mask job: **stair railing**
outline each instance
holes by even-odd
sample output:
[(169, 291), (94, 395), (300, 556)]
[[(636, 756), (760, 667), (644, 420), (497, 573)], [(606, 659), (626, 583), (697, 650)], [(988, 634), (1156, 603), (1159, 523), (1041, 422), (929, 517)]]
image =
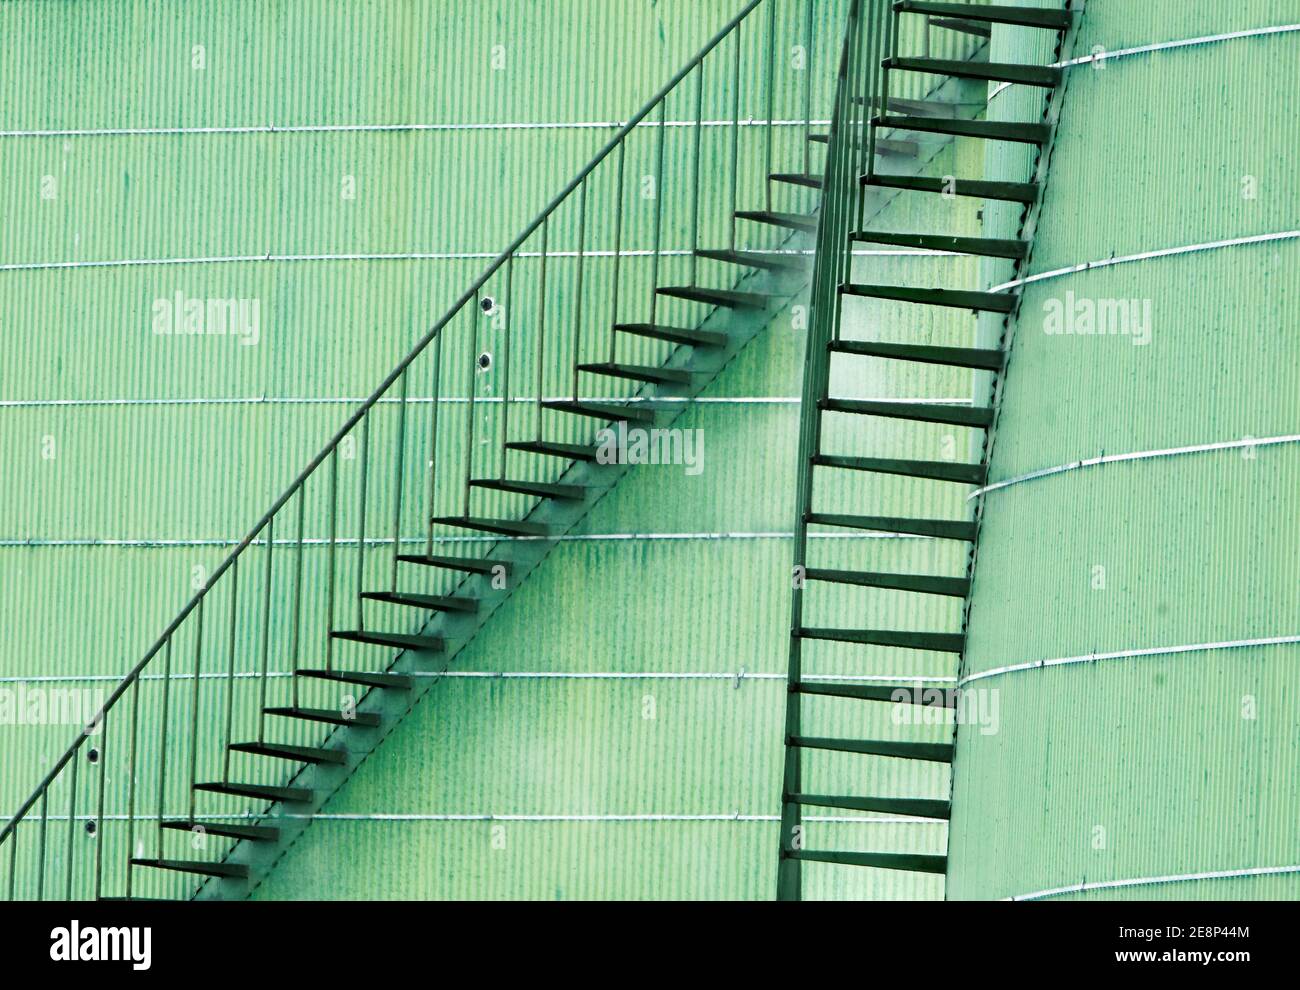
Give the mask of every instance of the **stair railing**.
[[(521, 455), (518, 445), (538, 441), (574, 442), (585, 426), (544, 417), (543, 399), (599, 392), (605, 401), (635, 402), (634, 386), (580, 378), (578, 365), (584, 361), (662, 360), (663, 341), (622, 340), (614, 327), (632, 320), (664, 321), (682, 312), (654, 292), (668, 278), (696, 280), (701, 246), (736, 245), (736, 208), (772, 209), (772, 161), (808, 162), (813, 105), (814, 0), (751, 0), (610, 139), (468, 287), (350, 416), (210, 575), (200, 576), (194, 594), (121, 681), (0, 832), (0, 898), (66, 898), (192, 893), (192, 879), (132, 874), (131, 858), (165, 859), (170, 846), (219, 862), (238, 838), (209, 832), (205, 822), (254, 825), (272, 804), (264, 795), (208, 794), (195, 785), (232, 781), (231, 744), (320, 745), (321, 725), (267, 718), (268, 707), (320, 704), (345, 712), (356, 700), (329, 682), (304, 682), (298, 668), (346, 669), (362, 646), (333, 635), (342, 629), (363, 633), (377, 622), (415, 624), (414, 616), (360, 595), (397, 586), (399, 554), (432, 551), (447, 541), (485, 539), (435, 535), (435, 517), (469, 514), (488, 497), (518, 508), (520, 496), (471, 486), (476, 479), (526, 476), (551, 482), (564, 467)], [(243, 769), (268, 786), (286, 783), (282, 766)], [(728, 172), (723, 196), (707, 173)], [(819, 321), (827, 310), (824, 285), (818, 295)], [(837, 186), (837, 233), (845, 203)], [(597, 269), (609, 291), (593, 292)], [(848, 175), (837, 162), (836, 183)]]

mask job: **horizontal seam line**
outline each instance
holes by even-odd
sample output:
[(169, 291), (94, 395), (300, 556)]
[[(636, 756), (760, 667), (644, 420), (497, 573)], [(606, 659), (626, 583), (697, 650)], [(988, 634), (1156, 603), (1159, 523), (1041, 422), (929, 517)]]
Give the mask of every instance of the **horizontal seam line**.
[[(237, 813), (197, 814), (196, 818), (199, 825), (206, 821), (243, 821), (274, 824), (276, 819), (386, 822), (491, 821), (540, 823), (701, 822), (734, 822), (757, 823), (780, 822), (780, 815), (746, 814), (735, 812), (708, 814), (578, 814), (466, 813), (319, 813), (315, 814), (289, 813), (271, 817)], [(876, 824), (946, 824), (946, 820), (910, 816), (904, 817), (804, 816), (802, 820), (825, 823)], [(173, 814), (141, 814), (134, 816), (134, 821), (189, 820), (187, 809)], [(128, 821), (128, 815), (108, 815), (80, 814), (71, 816), (73, 821)], [(28, 814), (19, 824), (39, 825), (42, 816)], [(45, 821), (69, 821), (68, 814), (48, 814)]]
[(1273, 867), (1257, 867), (1151, 877), (1136, 878), (1120, 880), (1087, 882), (1002, 898), (1009, 901), (1019, 901), (1041, 899), (1069, 893), (1147, 885), (1215, 879), (1300, 873), (1300, 865)]
[[(435, 678), (508, 680), (513, 679), (634, 680), (651, 679), (676, 680), (787, 681), (787, 674), (779, 672), (749, 672), (744, 670), (725, 672), (664, 672), (644, 671), (635, 672), (479, 671), (449, 671), (430, 671), (404, 672), (404, 676)], [(955, 682), (956, 677), (915, 675), (841, 674), (810, 674), (803, 680), (807, 683), (836, 682), (905, 684), (920, 683)], [(120, 675), (106, 674), (73, 675), (0, 676), (0, 683), (71, 683), (121, 680)], [(136, 679), (143, 681), (184, 681), (193, 679), (193, 673), (175, 672), (169, 675), (160, 674), (142, 674)], [(221, 672), (199, 673), (200, 680), (227, 680), (231, 675)], [(234, 679), (255, 679), (263, 675), (258, 671), (236, 671)], [(268, 671), (265, 676), (278, 679), (293, 676), (293, 671)]]
[[(457, 543), (496, 543), (550, 541), (561, 542), (660, 540), (667, 541), (748, 539), (793, 539), (794, 532), (738, 532), (734, 533), (655, 533), (565, 534), (558, 536), (438, 536), (433, 539), (434, 544)], [(69, 547), (88, 546), (161, 548), (203, 546), (221, 547), (237, 545), (241, 540), (225, 538), (195, 539), (65, 539), (9, 538), (0, 540), (0, 547), (14, 548), (33, 547)], [(929, 540), (934, 538), (920, 535), (876, 532), (849, 533), (809, 532), (806, 536), (811, 539), (906, 539)], [(303, 539), (304, 546), (327, 546), (331, 541), (326, 537)], [(392, 545), (391, 537), (366, 538), (366, 546)], [(413, 545), (427, 543), (427, 537), (402, 537), (399, 543)], [(274, 541), (274, 546), (297, 546), (297, 539), (288, 538)], [(354, 537), (335, 539), (335, 544), (355, 546), (359, 541)], [(266, 541), (254, 538), (249, 545), (263, 545)]]

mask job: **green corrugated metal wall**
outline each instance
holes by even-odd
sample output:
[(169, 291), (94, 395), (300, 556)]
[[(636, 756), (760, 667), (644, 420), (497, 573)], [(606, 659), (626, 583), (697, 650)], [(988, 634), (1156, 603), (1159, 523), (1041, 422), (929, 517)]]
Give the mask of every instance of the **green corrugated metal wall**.
[[(968, 685), (1000, 692), (1000, 730), (988, 736), (967, 725), (958, 729), (948, 895), (959, 899), (1023, 895), (1071, 885), (1300, 864), (1300, 802), (1293, 780), (1300, 744), (1295, 717), (1300, 646), (1284, 645), (1118, 659), (1007, 673)], [(1290, 445), (1092, 467), (1013, 486), (987, 495), (972, 598), (965, 676), (1010, 664), (1102, 652), (1296, 635), (1300, 581), (1290, 537), (1296, 532), (1300, 450)], [(1293, 240), (1143, 261), (1039, 282), (1025, 288), (993, 450), (992, 482), (1085, 457), (1297, 433), (1297, 305), (1300, 300), (1300, 243)], [(1071, 71), (1030, 272), (1153, 250), (1298, 229), (1300, 195), (1292, 163), (1300, 134), (1294, 108), (1300, 36), (1292, 32), (1125, 58)], [(1089, 0), (1075, 55), (1290, 23), (1296, 9), (1278, 2), (1200, 3)], [(1070, 291), (1078, 298), (1151, 300), (1151, 342), (1137, 346), (1129, 336), (1058, 336), (1044, 333), (1045, 303)], [(1296, 898), (1300, 873), (1281, 876), (1188, 881), (1087, 891), (1078, 898)], [(1042, 56), (1024, 38), (999, 30), (992, 41), (997, 59)], [(1258, 198), (1242, 197), (1245, 176), (1258, 180)], [(990, 156), (990, 171), (1012, 167)]]

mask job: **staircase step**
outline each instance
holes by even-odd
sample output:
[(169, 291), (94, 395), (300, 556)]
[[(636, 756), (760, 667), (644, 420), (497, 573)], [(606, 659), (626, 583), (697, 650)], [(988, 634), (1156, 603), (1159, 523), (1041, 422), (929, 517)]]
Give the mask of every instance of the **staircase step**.
[(685, 369), (643, 365), (635, 365), (605, 362), (578, 365), (579, 371), (630, 380), (661, 384), (690, 384), (693, 377), (691, 372)]
[(494, 573), (495, 568), (505, 568), (507, 574), (511, 565), (507, 562), (481, 558), (469, 558), (454, 556), (424, 555), (398, 555), (396, 559), (400, 562), (467, 572), (489, 574)]
[(195, 783), (194, 789), (200, 791), (275, 801), (305, 803), (312, 799), (312, 791), (304, 788), (280, 787), (243, 783), (211, 782)]
[(788, 801), (797, 805), (902, 815), (945, 820), (950, 817), (950, 806), (948, 801), (926, 799), (842, 796), (798, 793), (786, 796)]
[(463, 613), (472, 613), (477, 611), (479, 604), (477, 599), (464, 597), (434, 596), (403, 592), (363, 592), (360, 597), (366, 600), (382, 602), (396, 605), (413, 607), (433, 611)]
[[(613, 329), (617, 332), (694, 346), (725, 346), (728, 341), (726, 334), (718, 332), (656, 324), (634, 323), (630, 324), (616, 324)], [(700, 257), (729, 254), (743, 255), (744, 252), (700, 252)], [(713, 260), (732, 261), (739, 263), (749, 263), (737, 259), (718, 257)]]
[(545, 537), (551, 535), (551, 529), (547, 525), (517, 520), (480, 517), (435, 517), (430, 521), (436, 524), (512, 536)]
[(957, 19), (936, 17), (928, 19), (931, 26), (943, 28), (969, 34), (984, 39), (991, 39), (991, 30), (989, 26)]
[(771, 181), (817, 189), (821, 189), (824, 179), (824, 174), (816, 173), (773, 173), (768, 177)]
[[(893, 112), (912, 115), (951, 118), (957, 115), (962, 108), (982, 108), (986, 106), (985, 102), (960, 103), (936, 100), (920, 99), (909, 99), (890, 97), (884, 104), (889, 112)], [(871, 101), (872, 111), (879, 110), (883, 101), (878, 97)], [(867, 100), (860, 96), (856, 96), (852, 99), (857, 106), (867, 105)]]
[(786, 744), (801, 748), (852, 753), (931, 762), (950, 763), (952, 759), (953, 745), (945, 743), (921, 743), (875, 740), (861, 740), (797, 736), (791, 736)]
[(1013, 259), (1023, 259), (1028, 253), (1028, 242), (1023, 240), (1000, 239), (976, 237), (963, 237), (933, 234), (868, 231), (854, 231), (850, 236), (855, 241), (931, 250), (947, 251), (962, 254)]
[(615, 422), (623, 420), (632, 420), (640, 422), (652, 422), (655, 417), (655, 410), (641, 405), (606, 403), (591, 401), (549, 400), (542, 403), (543, 407), (550, 410), (589, 417), (608, 422)]
[(572, 500), (583, 500), (591, 489), (585, 486), (562, 483), (547, 483), (521, 480), (499, 479), (475, 479), (470, 482), (471, 487), (514, 493), (542, 498), (550, 498)]
[(772, 225), (809, 233), (814, 233), (817, 228), (817, 216), (767, 211), (737, 211), (735, 215), (737, 219)]
[(815, 455), (811, 462), (816, 466), (879, 473), (982, 486), (987, 476), (987, 468), (983, 465), (938, 461), (926, 461), (857, 457), (834, 455)]
[(975, 428), (987, 428), (992, 422), (994, 412), (991, 408), (938, 404), (857, 400), (832, 398), (819, 401), (818, 406), (822, 411), (846, 414), (864, 415)]
[(800, 255), (724, 249), (700, 249), (695, 251), (696, 256), (704, 259), (747, 267), (783, 271), (796, 271), (805, 267), (805, 262)]
[(355, 684), (378, 688), (408, 690), (414, 686), (414, 679), (408, 676), (383, 672), (365, 672), (335, 669), (331, 670), (300, 668), (294, 672), (299, 676), (336, 682)]
[(536, 441), (514, 441), (506, 443), (505, 448), (545, 456), (557, 457), (569, 460), (592, 462), (596, 461), (598, 448), (594, 446), (538, 440)]
[(806, 518), (807, 523), (882, 532), (888, 532), (970, 542), (975, 541), (976, 531), (975, 524), (970, 522), (892, 517), (863, 516), (839, 514), (809, 513)]
[(913, 704), (929, 707), (956, 708), (956, 690), (951, 688), (933, 689), (917, 685), (903, 685), (850, 684), (802, 681), (791, 686), (794, 693), (859, 700)]
[(840, 629), (801, 627), (799, 631), (800, 638), (892, 647), (961, 654), (965, 637), (961, 634), (936, 633), (865, 629)]
[(968, 579), (935, 576), (813, 568), (807, 568), (804, 573), (805, 579), (831, 583), (836, 583), (962, 598), (968, 594), (970, 583)]
[(896, 0), (892, 8), (899, 13), (918, 13), (964, 20), (1057, 30), (1064, 30), (1070, 26), (1072, 18), (1071, 12), (1058, 9), (1042, 9), (1018, 6), (982, 5), (953, 2), (936, 2), (932, 0)]
[(840, 288), (844, 294), (885, 299), (927, 305), (1003, 313), (1010, 313), (1017, 297), (1007, 293), (1001, 293), (852, 283), (845, 283)]
[(348, 717), (338, 710), (296, 707), (268, 707), (263, 710), (266, 714), (344, 726), (378, 727), (381, 721), (379, 715), (366, 712), (354, 712)]
[(865, 853), (812, 850), (802, 849), (785, 851), (785, 856), (796, 860), (904, 871), (942, 874), (946, 873), (946, 856), (914, 854)]
[(164, 859), (150, 859), (132, 858), (130, 862), (132, 866), (144, 866), (173, 871), (192, 873), (221, 878), (246, 879), (250, 876), (249, 868), (243, 864)]
[(913, 116), (888, 115), (872, 119), (872, 126), (984, 139), (1043, 145), (1050, 138), (1051, 128), (1047, 124)]
[(177, 820), (175, 821), (162, 821), (162, 827), (166, 829), (188, 832), (199, 830), (203, 833), (250, 841), (277, 841), (281, 831), (277, 828), (258, 825), (239, 825), (216, 821), (199, 821)]
[(770, 303), (772, 297), (764, 294), (743, 292), (696, 286), (666, 286), (655, 289), (658, 295), (727, 308), (754, 309), (765, 309)]
[[(883, 158), (916, 159), (919, 155), (920, 146), (917, 142), (892, 138), (887, 139), (877, 136), (874, 144), (875, 156)], [(815, 143), (829, 143), (829, 134), (812, 134), (808, 139)]]
[(1038, 193), (1037, 183), (999, 182), (979, 180), (955, 179), (950, 183), (943, 177), (889, 175), (873, 173), (861, 177), (860, 181), (866, 185), (896, 189), (953, 195), (1030, 204), (1036, 201)]
[(355, 631), (351, 630), (337, 630), (330, 633), (331, 638), (345, 641), (404, 649), (432, 651), (441, 651), (444, 647), (444, 640), (439, 637), (366, 630)]
[(1055, 67), (978, 61), (952, 60), (918, 57), (895, 57), (883, 59), (882, 64), (885, 68), (945, 75), (950, 77), (1023, 84), (1051, 88), (1059, 84), (1064, 70)]
[(276, 743), (247, 742), (230, 744), (229, 748), (233, 751), (279, 759), (316, 764), (328, 763), (333, 764), (345, 764), (347, 755), (341, 750), (322, 747), (310, 747)]
[(970, 368), (980, 370), (1001, 371), (1005, 361), (1005, 352), (995, 348), (962, 348), (890, 343), (873, 341), (840, 339), (830, 343), (829, 348), (831, 352)]

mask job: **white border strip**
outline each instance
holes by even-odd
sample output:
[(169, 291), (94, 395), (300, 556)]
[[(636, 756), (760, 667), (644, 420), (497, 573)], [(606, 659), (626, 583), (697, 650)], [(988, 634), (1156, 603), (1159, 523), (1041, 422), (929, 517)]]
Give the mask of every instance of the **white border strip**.
[(1109, 660), (1180, 654), (1184, 653), (1279, 645), (1300, 644), (1300, 635), (1251, 639), (1103, 652), (1077, 656), (1025, 662), (994, 668), (969, 675), (959, 680), (959, 688), (976, 681), (1021, 671)]
[(1107, 258), (1049, 271), (1039, 273), (991, 287), (988, 291), (998, 292), (1024, 285), (1060, 277), (1071, 274), (1140, 261), (1232, 247), (1300, 238), (1300, 229), (1281, 232), (1248, 236), (1143, 252), (1124, 256)]
[(1290, 866), (1262, 867), (1228, 870), (1106, 881), (1086, 882), (1002, 898), (1006, 901), (1028, 901), (1081, 892), (1180, 882), (1244, 877), (1278, 875), (1300, 873), (1300, 864)]
[(1275, 445), (1300, 442), (1300, 434), (1255, 439), (1245, 439), (1137, 452), (1092, 457), (1015, 476), (974, 490), (966, 500), (1028, 481), (1056, 475), (1083, 468), (1106, 464), (1160, 458), (1186, 454)]
[[(278, 125), (272, 123), (257, 125), (170, 127), (31, 129), (0, 130), (0, 138), (53, 138), (64, 137), (217, 135), (332, 133), (377, 133), (536, 130), (612, 130), (625, 126), (625, 121), (575, 121), (567, 122), (332, 124)], [(733, 120), (706, 120), (699, 122), (705, 127), (763, 127), (768, 125), (769, 121), (750, 118)], [(687, 128), (696, 126), (695, 120), (671, 120), (663, 122), (644, 120), (636, 124), (638, 128)], [(781, 127), (830, 126), (830, 120), (800, 120), (773, 119), (770, 124)]]

